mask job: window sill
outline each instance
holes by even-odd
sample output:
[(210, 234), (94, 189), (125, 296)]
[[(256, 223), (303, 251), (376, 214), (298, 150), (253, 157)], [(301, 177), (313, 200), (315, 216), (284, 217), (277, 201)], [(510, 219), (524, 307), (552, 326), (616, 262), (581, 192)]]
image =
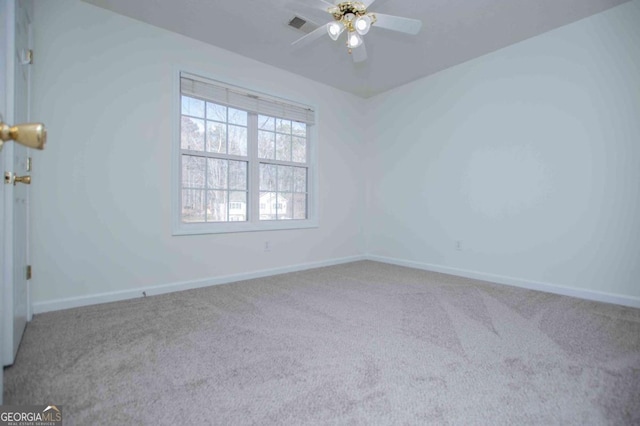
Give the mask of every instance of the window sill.
[(258, 223), (243, 222), (227, 223), (181, 223), (174, 225), (173, 236), (193, 235), (230, 233), (253, 232), (283, 230), (288, 230), (317, 228), (318, 224), (317, 220), (287, 220), (283, 221), (265, 221)]

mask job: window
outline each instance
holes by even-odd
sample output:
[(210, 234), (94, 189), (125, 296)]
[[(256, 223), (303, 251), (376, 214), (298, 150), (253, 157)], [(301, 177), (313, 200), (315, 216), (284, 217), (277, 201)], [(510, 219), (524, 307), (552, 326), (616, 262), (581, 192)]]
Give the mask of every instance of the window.
[(176, 177), (177, 207), (174, 217), (174, 234), (187, 234), (299, 228), (316, 226), (313, 180), (314, 175), (313, 142), (314, 113), (311, 108), (181, 72), (179, 102), (179, 135), (175, 152), (178, 172)]

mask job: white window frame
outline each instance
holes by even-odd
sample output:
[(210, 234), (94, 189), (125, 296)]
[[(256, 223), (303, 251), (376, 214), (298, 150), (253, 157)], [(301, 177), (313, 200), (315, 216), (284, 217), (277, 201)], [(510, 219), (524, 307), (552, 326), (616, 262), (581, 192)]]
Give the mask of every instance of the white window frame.
[[(184, 68), (175, 69), (173, 78), (172, 103), (172, 157), (171, 161), (172, 199), (172, 235), (193, 235), (227, 233), (284, 230), (314, 228), (318, 226), (317, 144), (318, 146), (317, 124), (307, 125), (307, 153), (308, 157), (307, 190), (307, 219), (269, 220), (259, 220), (259, 166), (260, 160), (257, 155), (257, 147), (252, 146), (252, 140), (257, 144), (257, 135), (251, 135), (252, 130), (249, 130), (248, 163), (248, 187), (247, 208), (248, 220), (240, 222), (232, 221), (223, 222), (189, 223), (183, 222), (181, 209), (182, 197), (181, 181), (182, 177), (181, 168), (182, 168), (180, 138), (181, 102), (181, 94), (180, 79), (182, 74), (187, 74), (211, 81), (214, 84), (251, 95), (294, 105), (306, 106), (305, 104), (264, 93), (244, 88), (239, 85), (228, 82), (222, 82), (203, 73), (190, 71)], [(308, 107), (316, 111), (317, 118), (317, 108)]]

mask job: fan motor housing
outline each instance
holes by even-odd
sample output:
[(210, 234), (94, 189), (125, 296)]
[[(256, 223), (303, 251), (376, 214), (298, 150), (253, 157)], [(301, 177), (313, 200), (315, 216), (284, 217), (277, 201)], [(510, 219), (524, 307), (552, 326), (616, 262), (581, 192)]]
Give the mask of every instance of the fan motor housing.
[(353, 2), (349, 1), (340, 3), (333, 8), (329, 9), (329, 13), (333, 15), (334, 19), (338, 21), (342, 20), (344, 16), (348, 14), (352, 14), (356, 16), (361, 16), (366, 14), (367, 12), (366, 6), (360, 2)]

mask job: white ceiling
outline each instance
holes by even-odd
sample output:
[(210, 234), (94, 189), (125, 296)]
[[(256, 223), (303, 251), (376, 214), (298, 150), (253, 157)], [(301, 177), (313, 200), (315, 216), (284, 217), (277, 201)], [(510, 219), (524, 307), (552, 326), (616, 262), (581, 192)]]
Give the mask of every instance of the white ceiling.
[[(290, 47), (291, 43), (305, 33), (287, 26), (288, 22), (295, 14), (321, 25), (331, 20), (330, 15), (304, 6), (308, 0), (83, 0), (117, 13), (199, 40), (364, 97), (369, 97), (433, 73), (624, 3), (629, 0), (377, 0), (368, 11), (421, 19), (423, 23), (421, 32), (415, 37), (375, 27), (364, 37), (368, 53), (366, 62), (354, 64), (347, 52), (342, 38), (335, 43), (326, 35), (304, 49), (296, 50)], [(291, 4), (300, 5), (296, 14), (291, 9)]]

